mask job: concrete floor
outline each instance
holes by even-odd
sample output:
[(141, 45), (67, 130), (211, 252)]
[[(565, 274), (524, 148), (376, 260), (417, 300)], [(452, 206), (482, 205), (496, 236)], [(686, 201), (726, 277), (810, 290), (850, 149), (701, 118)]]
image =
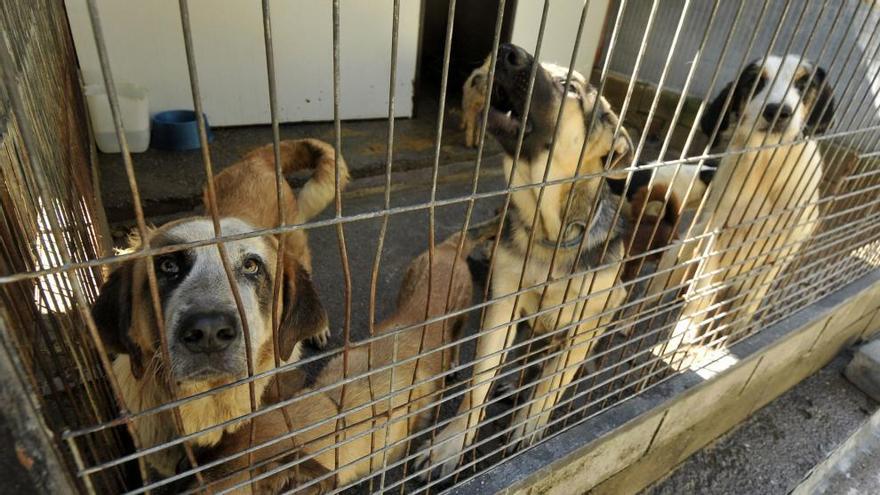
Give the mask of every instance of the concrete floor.
[[(688, 493), (710, 494), (785, 494), (794, 488), (810, 470), (861, 426), (879, 406), (845, 379), (841, 374), (850, 357), (845, 352), (816, 374), (796, 386), (757, 412), (735, 430), (692, 456), (666, 478), (645, 491), (645, 495), (676, 495)], [(880, 493), (880, 483), (875, 478), (874, 493)]]
[[(146, 216), (166, 215), (191, 210), (199, 204), (205, 179), (204, 166), (200, 150), (184, 151), (166, 151), (150, 149), (143, 153), (132, 155), (135, 173)], [(437, 120), (436, 91), (427, 90), (417, 103), (417, 116), (409, 119), (396, 119), (393, 164), (394, 171), (400, 171), (431, 167), (433, 163)], [(380, 120), (348, 121), (342, 123), (342, 150), (353, 177), (360, 178), (383, 174), (386, 166), (388, 127), (387, 119)], [(215, 173), (234, 163), (250, 150), (271, 142), (272, 134), (270, 125), (213, 129), (215, 140), (210, 145), (212, 163)], [(99, 153), (102, 194), (109, 223), (131, 220), (134, 216), (130, 190), (121, 155)], [(451, 98), (447, 105), (440, 156), (440, 165), (475, 159), (478, 150), (464, 147), (464, 133), (458, 128), (460, 121), (460, 102)], [(335, 135), (333, 122), (286, 124), (280, 127), (281, 139), (316, 138), (334, 143)], [(493, 139), (487, 137), (484, 157), (499, 156), (500, 148)]]

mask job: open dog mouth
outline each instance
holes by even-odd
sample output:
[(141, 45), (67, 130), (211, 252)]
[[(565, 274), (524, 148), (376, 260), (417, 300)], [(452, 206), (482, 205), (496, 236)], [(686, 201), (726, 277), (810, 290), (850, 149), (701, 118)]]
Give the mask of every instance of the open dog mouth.
[[(500, 82), (496, 80), (494, 87), (490, 105), (489, 118), (489, 127), (491, 132), (498, 134), (516, 135), (519, 131), (522, 124), (522, 112), (521, 105), (516, 104), (508, 92)], [(531, 123), (528, 119), (525, 123), (525, 133), (531, 132)]]

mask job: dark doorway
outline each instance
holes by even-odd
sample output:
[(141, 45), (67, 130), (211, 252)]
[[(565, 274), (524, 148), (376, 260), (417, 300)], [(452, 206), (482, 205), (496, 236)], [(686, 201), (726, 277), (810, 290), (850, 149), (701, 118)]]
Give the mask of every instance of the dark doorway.
[[(499, 0), (481, 0), (477, 1), (457, 1), (456, 7), (450, 59), (448, 96), (457, 98), (460, 96), (461, 86), (472, 70), (481, 65), (491, 50), (499, 3)], [(443, 66), (443, 54), (448, 21), (449, 0), (425, 0), (424, 4), (419, 77), (420, 82), (417, 92), (439, 87)], [(513, 16), (516, 10), (516, 0), (509, 0), (505, 3), (501, 34), (501, 42), (510, 41), (513, 22)]]

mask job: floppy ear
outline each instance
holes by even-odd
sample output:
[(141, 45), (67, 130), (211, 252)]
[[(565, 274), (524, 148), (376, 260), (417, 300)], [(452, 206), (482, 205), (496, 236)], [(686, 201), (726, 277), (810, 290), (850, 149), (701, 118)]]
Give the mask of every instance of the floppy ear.
[(285, 274), (283, 310), (278, 336), (279, 344), (279, 355), (284, 360), (289, 359), (296, 343), (322, 333), (327, 327), (327, 316), (311, 280), (310, 273), (297, 263), (291, 263), (285, 269)]
[(113, 272), (101, 287), (99, 296), (93, 305), (91, 311), (102, 340), (106, 347), (115, 352), (129, 355), (132, 374), (139, 380), (144, 374), (143, 358), (140, 348), (134, 343), (130, 336), (132, 300), (132, 284), (133, 262), (123, 264)]
[(835, 106), (832, 91), (826, 80), (826, 71), (820, 67), (817, 67), (811, 85), (816, 94), (808, 119), (808, 134), (823, 134), (833, 124)]
[(734, 100), (730, 102), (727, 109), (724, 109), (724, 105), (732, 89), (732, 81), (724, 88), (706, 109), (700, 120), (701, 130), (706, 137), (710, 138), (717, 125), (718, 129), (712, 144), (713, 147), (718, 144), (719, 138), (729, 127), (732, 116), (731, 110), (735, 104)]

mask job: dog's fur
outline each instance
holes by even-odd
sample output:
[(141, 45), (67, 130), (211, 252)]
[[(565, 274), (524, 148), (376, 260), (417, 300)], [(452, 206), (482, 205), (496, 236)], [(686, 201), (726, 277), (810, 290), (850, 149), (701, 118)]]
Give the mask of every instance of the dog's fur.
[[(403, 331), (393, 332), (445, 314), (465, 309), (471, 304), (473, 287), (466, 259), (472, 243), (466, 240), (462, 254), (455, 258), (461, 234), (456, 234), (435, 248), (432, 270), (427, 251), (410, 263), (399, 292), (396, 312), (378, 326), (377, 333), (387, 337), (349, 349), (347, 376), (360, 378), (346, 385), (343, 399), (341, 386), (332, 387), (343, 379), (343, 357), (339, 356), (330, 361), (317, 377), (313, 389), (299, 392), (304, 398), (285, 407), (293, 429), (315, 426), (291, 438), (257, 450), (253, 455), (253, 464), (271, 461), (253, 471), (258, 476), (301, 457), (316, 456), (255, 483), (253, 493), (278, 493), (315, 481), (308, 493), (318, 493), (347, 485), (398, 460), (406, 450), (406, 438), (426, 427), (434, 412), (431, 404), (439, 400), (443, 389), (443, 373), (450, 368), (451, 349), (440, 348), (455, 341), (467, 318), (466, 314)], [(290, 433), (283, 411), (275, 410), (255, 417), (255, 446)], [(249, 427), (225, 435), (217, 446), (200, 454), (199, 462), (204, 463), (242, 451), (248, 447)], [(217, 480), (219, 490), (248, 480), (246, 472), (232, 473), (248, 467), (247, 455), (209, 470), (207, 481)], [(368, 407), (361, 407), (380, 397), (387, 397)], [(351, 410), (338, 421), (329, 418)], [(391, 369), (376, 370), (401, 362)], [(397, 444), (383, 452), (383, 446)], [(431, 289), (427, 288), (431, 271)]]
[[(689, 276), (693, 277), (684, 295), (685, 305), (672, 337), (673, 345), (701, 344), (739, 330), (758, 310), (772, 283), (797, 254), (814, 230), (819, 213), (817, 206), (823, 163), (816, 142), (808, 137), (824, 130), (831, 124), (833, 103), (823, 70), (808, 63), (798, 64), (799, 56), (789, 55), (755, 62), (744, 70), (736, 86), (729, 84), (714, 101), (700, 125), (708, 135), (716, 128), (729, 135), (729, 150), (733, 152), (754, 147), (783, 144), (779, 147), (731, 154), (723, 158), (708, 193), (703, 211), (692, 232), (706, 235), (698, 241), (688, 239), (677, 249), (671, 249), (664, 256), (657, 271), (669, 272), (652, 280), (651, 293), (658, 294), (669, 288), (683, 285)], [(732, 95), (728, 112), (720, 112), (731, 91)], [(698, 257), (700, 262), (687, 268), (680, 265)], [(754, 84), (756, 89), (752, 98), (747, 98)]]
[[(424, 451), (420, 460), (442, 468), (443, 476), (452, 472), (464, 450), (473, 442), (493, 378), (503, 363), (502, 351), (512, 345), (516, 329), (511, 320), (571, 301), (564, 308), (533, 317), (532, 328), (540, 335), (575, 323), (574, 328), (553, 337), (553, 350), (562, 352), (546, 362), (532, 394), (537, 400), (515, 412), (514, 443), (529, 444), (540, 437), (554, 407), (590, 351), (598, 337), (611, 320), (611, 313), (624, 299), (625, 291), (617, 285), (620, 267), (614, 264), (622, 259), (621, 222), (613, 222), (616, 204), (607, 185), (598, 176), (570, 183), (547, 186), (541, 204), (537, 204), (538, 187), (516, 190), (512, 196), (514, 206), (494, 260), (491, 284), (493, 303), (489, 306), (484, 327), (488, 332), (478, 338), (470, 391), (464, 395), (457, 417), (435, 438), (434, 445)], [(562, 105), (562, 118), (547, 178), (551, 181), (575, 177), (583, 141), (589, 138), (579, 173), (585, 175), (603, 172), (607, 155), (616, 164), (628, 157), (633, 147), (625, 130), (614, 136), (619, 118), (579, 73), (573, 73), (570, 87), (564, 87), (567, 69), (544, 63), (537, 71), (529, 119), (521, 123), (527, 85), (534, 58), (519, 47), (504, 44), (499, 51), (488, 129), (505, 150), (504, 170), (509, 177), (520, 126), (524, 125), (526, 133), (512, 187), (539, 185), (543, 180), (557, 116)], [(574, 269), (570, 287), (565, 279), (550, 284), (542, 301), (542, 287), (521, 295), (513, 305), (521, 274), (524, 288), (568, 275)], [(577, 257), (577, 246), (560, 248), (552, 273), (548, 273), (554, 244), (561, 233), (563, 242), (577, 241), (581, 232), (584, 238), (582, 255)], [(538, 218), (532, 251), (522, 274), (532, 219), (537, 210)], [(562, 223), (563, 210), (569, 191), (574, 195), (567, 226)], [(589, 271), (599, 263), (605, 240), (610, 240), (602, 263), (610, 265), (598, 271)], [(572, 220), (584, 221), (595, 219), (579, 231)], [(595, 111), (595, 127), (588, 137), (587, 132)], [(594, 216), (592, 208), (597, 197), (601, 198)], [(593, 292), (597, 296), (576, 300)]]
[(684, 210), (691, 210), (699, 205), (716, 171), (717, 165), (711, 161), (702, 165), (693, 163), (653, 166), (629, 173), (629, 183), (624, 179), (607, 179), (611, 190), (616, 194), (625, 196), (627, 200), (622, 207), (630, 229), (626, 236), (628, 247), (623, 281), (630, 281), (655, 267), (660, 260), (664, 249), (679, 238), (680, 219)]
[[(299, 359), (299, 343), (306, 338), (326, 336), (328, 329), (326, 315), (311, 281), (311, 262), (305, 233), (299, 230), (285, 235), (282, 273), (275, 273), (281, 236), (254, 237), (223, 243), (241, 299), (246, 321), (242, 322), (216, 245), (209, 245), (162, 254), (153, 258), (162, 312), (161, 324), (157, 320), (147, 278), (148, 257), (124, 263), (110, 275), (91, 311), (107, 347), (118, 355), (112, 366), (128, 411), (139, 412), (246, 377), (248, 368), (243, 334), (247, 328), (252, 350), (251, 366), (255, 373), (274, 368), (276, 348), (282, 363)], [(274, 160), (272, 144), (256, 150), (215, 177), (214, 185), (222, 235), (242, 234), (278, 225)], [(282, 141), (282, 172), (309, 169), (315, 172), (296, 199), (288, 183), (281, 183), (286, 223), (304, 222), (319, 212), (335, 197), (335, 151), (328, 144), (315, 140)], [(241, 384), (179, 406), (183, 434), (190, 434), (250, 412), (249, 387)], [(153, 248), (214, 238), (213, 222), (207, 217), (192, 217), (171, 222), (149, 232), (144, 244)], [(136, 418), (134, 425), (140, 446), (146, 448), (171, 440), (178, 434), (171, 411)], [(187, 332), (201, 324), (198, 318), (215, 318), (227, 325), (229, 345), (221, 350), (194, 350), (186, 339)], [(171, 474), (182, 452), (175, 447), (147, 456), (148, 463), (161, 475)], [(273, 291), (275, 276), (284, 278), (278, 302), (281, 314), (277, 343), (273, 341)], [(190, 443), (196, 447), (216, 444), (224, 432), (235, 432), (237, 424), (198, 435)], [(269, 379), (254, 381), (256, 397), (260, 397)], [(160, 345), (163, 328), (170, 361), (166, 363)], [(344, 161), (339, 157), (342, 188), (348, 177)]]
[(465, 141), (467, 147), (474, 147), (478, 144), (481, 125), (480, 118), (487, 102), (488, 82), (488, 77), (490, 58), (487, 57), (483, 65), (473, 70), (469, 77), (465, 81), (462, 91), (462, 112), (460, 128), (465, 131)]

